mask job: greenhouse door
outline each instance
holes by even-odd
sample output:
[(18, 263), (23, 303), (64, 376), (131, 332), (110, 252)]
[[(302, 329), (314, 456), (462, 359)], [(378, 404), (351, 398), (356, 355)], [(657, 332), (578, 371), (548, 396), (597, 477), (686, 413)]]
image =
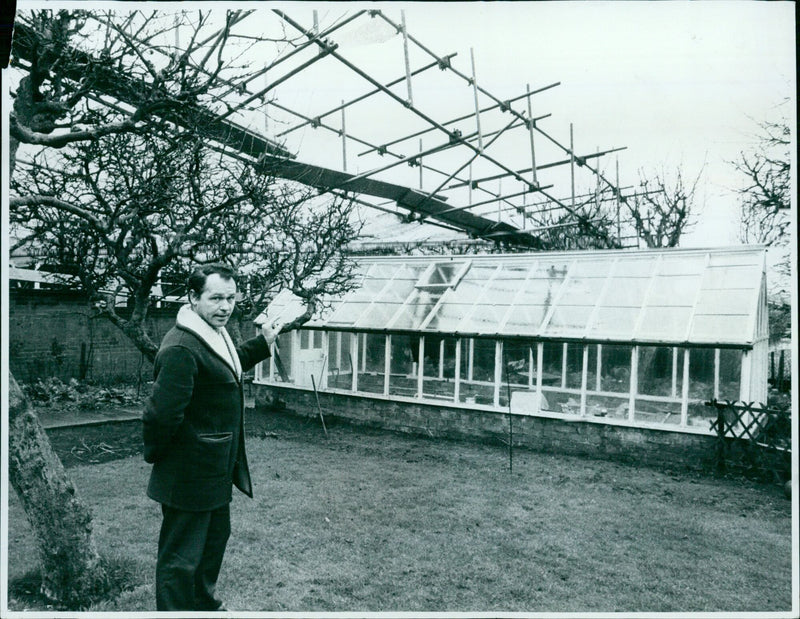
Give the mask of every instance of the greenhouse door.
[(296, 365), (295, 382), (298, 386), (313, 387), (315, 383), (317, 388), (323, 388), (325, 379), (324, 365), (325, 359), (323, 348), (324, 334), (320, 331), (300, 330), (299, 335), (300, 344), (295, 361)]

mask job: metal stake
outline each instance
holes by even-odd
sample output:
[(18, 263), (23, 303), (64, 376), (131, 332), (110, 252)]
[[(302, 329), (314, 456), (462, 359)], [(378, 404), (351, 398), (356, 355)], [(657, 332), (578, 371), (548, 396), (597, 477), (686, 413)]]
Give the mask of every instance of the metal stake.
[(316, 382), (313, 374), (311, 374), (312, 385), (314, 392), (317, 406), (319, 415), (326, 438), (328, 437), (328, 435), (321, 407), (319, 400), (318, 393), (316, 386)]

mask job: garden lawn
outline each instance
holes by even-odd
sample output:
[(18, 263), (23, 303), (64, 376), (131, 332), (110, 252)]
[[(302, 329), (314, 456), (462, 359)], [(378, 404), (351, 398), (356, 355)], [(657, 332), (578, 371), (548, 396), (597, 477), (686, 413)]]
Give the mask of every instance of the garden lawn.
[[(327, 439), (315, 421), (269, 416), (247, 444), (256, 495), (253, 501), (237, 493), (232, 506), (232, 534), (217, 590), (229, 609), (241, 611), (588, 612), (750, 612), (791, 610), (791, 505), (778, 488), (742, 481), (663, 472), (618, 463), (545, 455), (516, 448), (511, 472), (505, 447), (421, 438), (330, 424)], [(160, 508), (144, 495), (150, 467), (137, 456), (67, 469), (82, 496), (93, 507), (96, 538), (104, 555), (130, 558), (137, 567), (138, 584), (115, 600), (98, 604), (92, 610), (154, 611), (153, 581)], [(36, 568), (33, 540), (17, 498), (11, 494), (9, 520), (9, 576), (13, 581)], [(12, 595), (10, 608), (20, 610), (27, 606)]]

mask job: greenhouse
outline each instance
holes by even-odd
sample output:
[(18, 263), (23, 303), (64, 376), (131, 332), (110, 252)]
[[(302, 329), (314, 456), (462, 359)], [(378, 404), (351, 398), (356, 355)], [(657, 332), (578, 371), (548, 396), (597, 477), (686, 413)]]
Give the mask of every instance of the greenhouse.
[[(280, 335), (275, 356), (257, 368), (254, 383), (402, 402), (406, 401), (477, 410), (706, 433), (713, 410), (703, 403), (711, 399), (766, 402), (768, 333), (764, 247), (749, 247), (710, 249), (619, 250), (514, 254), (365, 258), (358, 261), (358, 287), (338, 298), (326, 299), (325, 308), (301, 329)], [(281, 320), (298, 313), (300, 300), (284, 290), (261, 316)]]

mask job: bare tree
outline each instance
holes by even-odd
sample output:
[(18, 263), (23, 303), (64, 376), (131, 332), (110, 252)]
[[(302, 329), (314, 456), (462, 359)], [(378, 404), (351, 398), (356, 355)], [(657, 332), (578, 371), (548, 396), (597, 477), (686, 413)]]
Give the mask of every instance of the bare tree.
[[(279, 288), (287, 287), (306, 301), (309, 318), (320, 298), (348, 287), (352, 270), (341, 249), (360, 232), (351, 215), (352, 202), (339, 197), (321, 197), (313, 190), (275, 179), (257, 167), (210, 150), (195, 133), (127, 133), (79, 143), (57, 151), (42, 151), (29, 163), (18, 165), (10, 199), (12, 231), (43, 260), (76, 276), (96, 309), (126, 334), (148, 359), (153, 360), (158, 347), (147, 334), (146, 321), (156, 284), (162, 279), (177, 282), (198, 262), (225, 261), (252, 275), (247, 286), (256, 307)], [(125, 317), (116, 311), (116, 298), (130, 299)]]
[(42, 578), (41, 591), (49, 598), (68, 608), (86, 606), (94, 598), (102, 596), (109, 586), (108, 578), (93, 538), (91, 512), (80, 498), (73, 483), (69, 480), (22, 390), (11, 375), (9, 382), (9, 479), (21, 501), (37, 538)]
[(783, 119), (778, 121), (766, 121), (759, 124), (760, 132), (756, 137), (756, 148), (750, 152), (741, 152), (739, 158), (731, 163), (742, 176), (743, 184), (737, 191), (740, 197), (740, 241), (747, 243), (761, 243), (775, 249), (781, 255), (776, 264), (776, 281), (771, 285), (769, 302), (770, 324), (770, 339), (775, 342), (791, 334), (791, 309), (788, 293), (791, 271), (791, 255), (788, 248), (792, 233), (790, 216), (791, 200), (791, 130), (788, 122)]
[(617, 236), (615, 218), (598, 195), (592, 196), (569, 208), (555, 205), (545, 206), (538, 211), (530, 213), (528, 217), (544, 247), (549, 250), (594, 249), (620, 248), (620, 241)]
[[(46, 149), (34, 155), (15, 181), (11, 215), (24, 243), (70, 265), (98, 307), (151, 358), (156, 348), (142, 328), (153, 286), (161, 274), (177, 274), (193, 260), (224, 258), (243, 266), (268, 249), (275, 262), (264, 273), (283, 273), (283, 281), (312, 301), (328, 286), (335, 286), (349, 274), (335, 251), (354, 229), (347, 218), (347, 200), (335, 201), (329, 211), (303, 210), (304, 198), (284, 185), (276, 190), (267, 175), (251, 166), (227, 167), (233, 176), (216, 188), (205, 142), (226, 142), (232, 131), (218, 120), (234, 108), (245, 109), (239, 86), (254, 73), (239, 62), (248, 42), (244, 37), (233, 46), (234, 27), (245, 13), (229, 10), (220, 26), (212, 24), (208, 12), (151, 13), (133, 12), (123, 14), (44, 10), (18, 13), (10, 66), (23, 74), (16, 88), (10, 122), (11, 152), (9, 177), (13, 176), (21, 143)], [(91, 534), (91, 514), (60, 465), (36, 416), (11, 375), (10, 379), (9, 476), (36, 534), (41, 562), (43, 592), (63, 607), (80, 608), (108, 589), (108, 579)], [(131, 295), (134, 310), (127, 319), (117, 315), (113, 300), (119, 291)], [(310, 241), (327, 221), (330, 246), (316, 256)], [(274, 216), (263, 224), (281, 226), (282, 233), (258, 235), (260, 211)], [(295, 238), (297, 245), (283, 245), (283, 257), (268, 240), (285, 243)], [(279, 217), (279, 204), (294, 210), (294, 216)], [(186, 43), (181, 51), (170, 44), (179, 34)], [(277, 191), (286, 191), (282, 203), (271, 203)], [(146, 158), (155, 169), (140, 165)]]
[(768, 245), (786, 245), (789, 241), (790, 229), (789, 212), (791, 204), (790, 149), (791, 132), (788, 123), (782, 122), (764, 122), (760, 124), (761, 133), (758, 137), (758, 147), (753, 153), (741, 152), (738, 160), (733, 162), (735, 169), (741, 173), (745, 179), (744, 186), (737, 190), (741, 198), (741, 215), (740, 238), (744, 243), (762, 243)]
[(630, 197), (625, 198), (623, 202), (636, 230), (637, 236), (650, 248), (662, 248), (678, 246), (682, 234), (692, 223), (692, 212), (697, 187), (702, 174), (702, 169), (690, 183), (685, 182), (683, 170), (678, 168), (671, 182), (664, 172), (648, 175), (643, 170), (639, 170), (640, 182), (640, 189)]
[[(204, 121), (207, 137), (223, 138), (228, 128), (212, 122), (234, 109), (255, 109), (241, 96), (241, 86), (259, 73), (242, 62), (253, 43), (252, 37), (238, 36), (236, 27), (250, 11), (228, 10), (220, 23), (211, 11), (148, 12), (136, 11), (118, 14), (111, 11), (39, 10), (18, 12), (14, 30), (11, 66), (25, 71), (14, 94), (13, 110), (10, 116), (10, 141), (12, 165), (19, 143), (60, 148), (68, 144), (144, 128), (151, 123), (167, 120), (179, 126)], [(88, 110), (106, 105), (112, 101), (118, 115), (101, 120), (87, 115)]]

